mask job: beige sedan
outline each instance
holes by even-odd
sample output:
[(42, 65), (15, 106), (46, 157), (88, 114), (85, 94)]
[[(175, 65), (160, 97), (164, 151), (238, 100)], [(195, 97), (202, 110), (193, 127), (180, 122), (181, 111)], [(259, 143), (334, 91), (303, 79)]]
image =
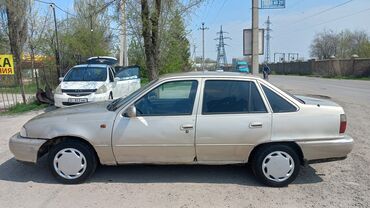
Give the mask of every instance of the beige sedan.
[(306, 97), (297, 97), (286, 93), (260, 78), (236, 73), (216, 72), (192, 72), (165, 76), (148, 84), (127, 97), (105, 102), (83, 104), (42, 114), (28, 121), (22, 128), (20, 132), (12, 137), (9, 142), (10, 149), (17, 160), (32, 162), (36, 163), (41, 156), (47, 155), (50, 168), (54, 176), (63, 183), (80, 183), (93, 174), (98, 163), (106, 165), (114, 165), (138, 163), (161, 164), (237, 164), (250, 163), (254, 173), (261, 182), (270, 186), (286, 186), (297, 177), (300, 166), (308, 162), (320, 162), (344, 159), (353, 148), (353, 139), (344, 134), (346, 127), (346, 117), (342, 107), (330, 101)]

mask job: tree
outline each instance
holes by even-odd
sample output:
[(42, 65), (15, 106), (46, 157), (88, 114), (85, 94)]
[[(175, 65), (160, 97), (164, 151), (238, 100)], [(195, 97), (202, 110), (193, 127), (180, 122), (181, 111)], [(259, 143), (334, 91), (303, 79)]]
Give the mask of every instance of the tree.
[(311, 46), (311, 55), (319, 58), (320, 59), (327, 59), (331, 57), (329, 56), (334, 56), (338, 58), (343, 58), (341, 59), (350, 58), (355, 54), (361, 57), (369, 57), (370, 52), (368, 46), (370, 41), (369, 37), (365, 31), (356, 31), (344, 30), (338, 33), (334, 33), (332, 30), (326, 31), (316, 34), (316, 35)]
[(158, 71), (159, 55), (160, 52), (159, 47), (159, 24), (161, 12), (161, 0), (154, 0), (154, 9), (151, 13), (149, 7), (148, 0), (141, 0), (141, 8), (142, 30), (142, 34), (144, 42), (145, 53), (146, 61), (146, 65), (149, 71), (149, 79), (152, 80), (157, 78), (159, 73)]
[(323, 32), (316, 34), (316, 35), (310, 47), (311, 47), (310, 53), (312, 57), (317, 57), (320, 59), (327, 59), (331, 57), (331, 56), (335, 56), (337, 51), (337, 47), (339, 42), (337, 35), (331, 30), (324, 30)]
[(189, 57), (190, 59), (190, 44), (186, 36), (186, 30), (183, 19), (180, 14), (180, 10), (176, 10), (174, 16), (171, 18), (169, 30), (166, 33), (166, 47), (163, 52), (163, 61), (161, 64), (160, 74), (182, 71), (188, 71), (190, 68)]
[(11, 0), (6, 0), (5, 5), (6, 3), (6, 8), (8, 32), (10, 46), (11, 52), (14, 56), (14, 60), (16, 64), (16, 71), (15, 71), (19, 85), (21, 89), (22, 98), (24, 103), (26, 103), (26, 99), (25, 94), (22, 77), (22, 73), (21, 68), (22, 60), (21, 56), (23, 51), (23, 48), (27, 38), (27, 13), (29, 4), (29, 0), (19, 0), (15, 1)]

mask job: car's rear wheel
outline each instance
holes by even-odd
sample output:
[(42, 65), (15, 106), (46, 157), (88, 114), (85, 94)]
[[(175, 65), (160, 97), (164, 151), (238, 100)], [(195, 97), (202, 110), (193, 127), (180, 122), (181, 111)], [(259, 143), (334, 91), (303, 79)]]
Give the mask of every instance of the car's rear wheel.
[(48, 161), (50, 170), (57, 180), (63, 183), (68, 184), (76, 184), (82, 182), (92, 175), (95, 171), (97, 164), (97, 159), (93, 150), (87, 145), (81, 142), (72, 140), (70, 141), (66, 140), (54, 146), (49, 153)]
[(252, 161), (252, 168), (254, 173), (258, 180), (265, 184), (269, 186), (276, 187), (281, 187), (286, 186), (292, 182), (297, 176), (299, 172), (300, 166), (300, 162), (299, 157), (295, 150), (289, 146), (280, 144), (275, 145), (269, 145), (262, 148), (257, 151)]

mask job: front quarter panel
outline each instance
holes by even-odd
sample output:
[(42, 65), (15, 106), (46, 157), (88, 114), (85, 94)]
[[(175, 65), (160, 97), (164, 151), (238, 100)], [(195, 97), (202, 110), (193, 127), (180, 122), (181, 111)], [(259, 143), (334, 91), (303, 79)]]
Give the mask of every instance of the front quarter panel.
[(113, 122), (116, 112), (105, 111), (105, 112), (92, 113), (61, 116), (42, 117), (42, 118), (33, 120), (25, 125), (27, 132), (27, 137), (45, 139), (52, 139), (62, 137), (77, 137), (85, 140), (91, 144), (95, 149), (102, 164), (115, 164), (115, 160), (111, 148), (111, 133), (113, 125)]

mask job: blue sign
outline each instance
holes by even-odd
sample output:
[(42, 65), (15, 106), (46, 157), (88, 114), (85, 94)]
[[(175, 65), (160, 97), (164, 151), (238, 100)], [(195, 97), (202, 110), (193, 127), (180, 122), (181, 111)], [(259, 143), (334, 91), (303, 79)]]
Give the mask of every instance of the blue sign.
[(264, 9), (278, 9), (285, 8), (285, 0), (261, 0), (261, 7), (259, 8)]

